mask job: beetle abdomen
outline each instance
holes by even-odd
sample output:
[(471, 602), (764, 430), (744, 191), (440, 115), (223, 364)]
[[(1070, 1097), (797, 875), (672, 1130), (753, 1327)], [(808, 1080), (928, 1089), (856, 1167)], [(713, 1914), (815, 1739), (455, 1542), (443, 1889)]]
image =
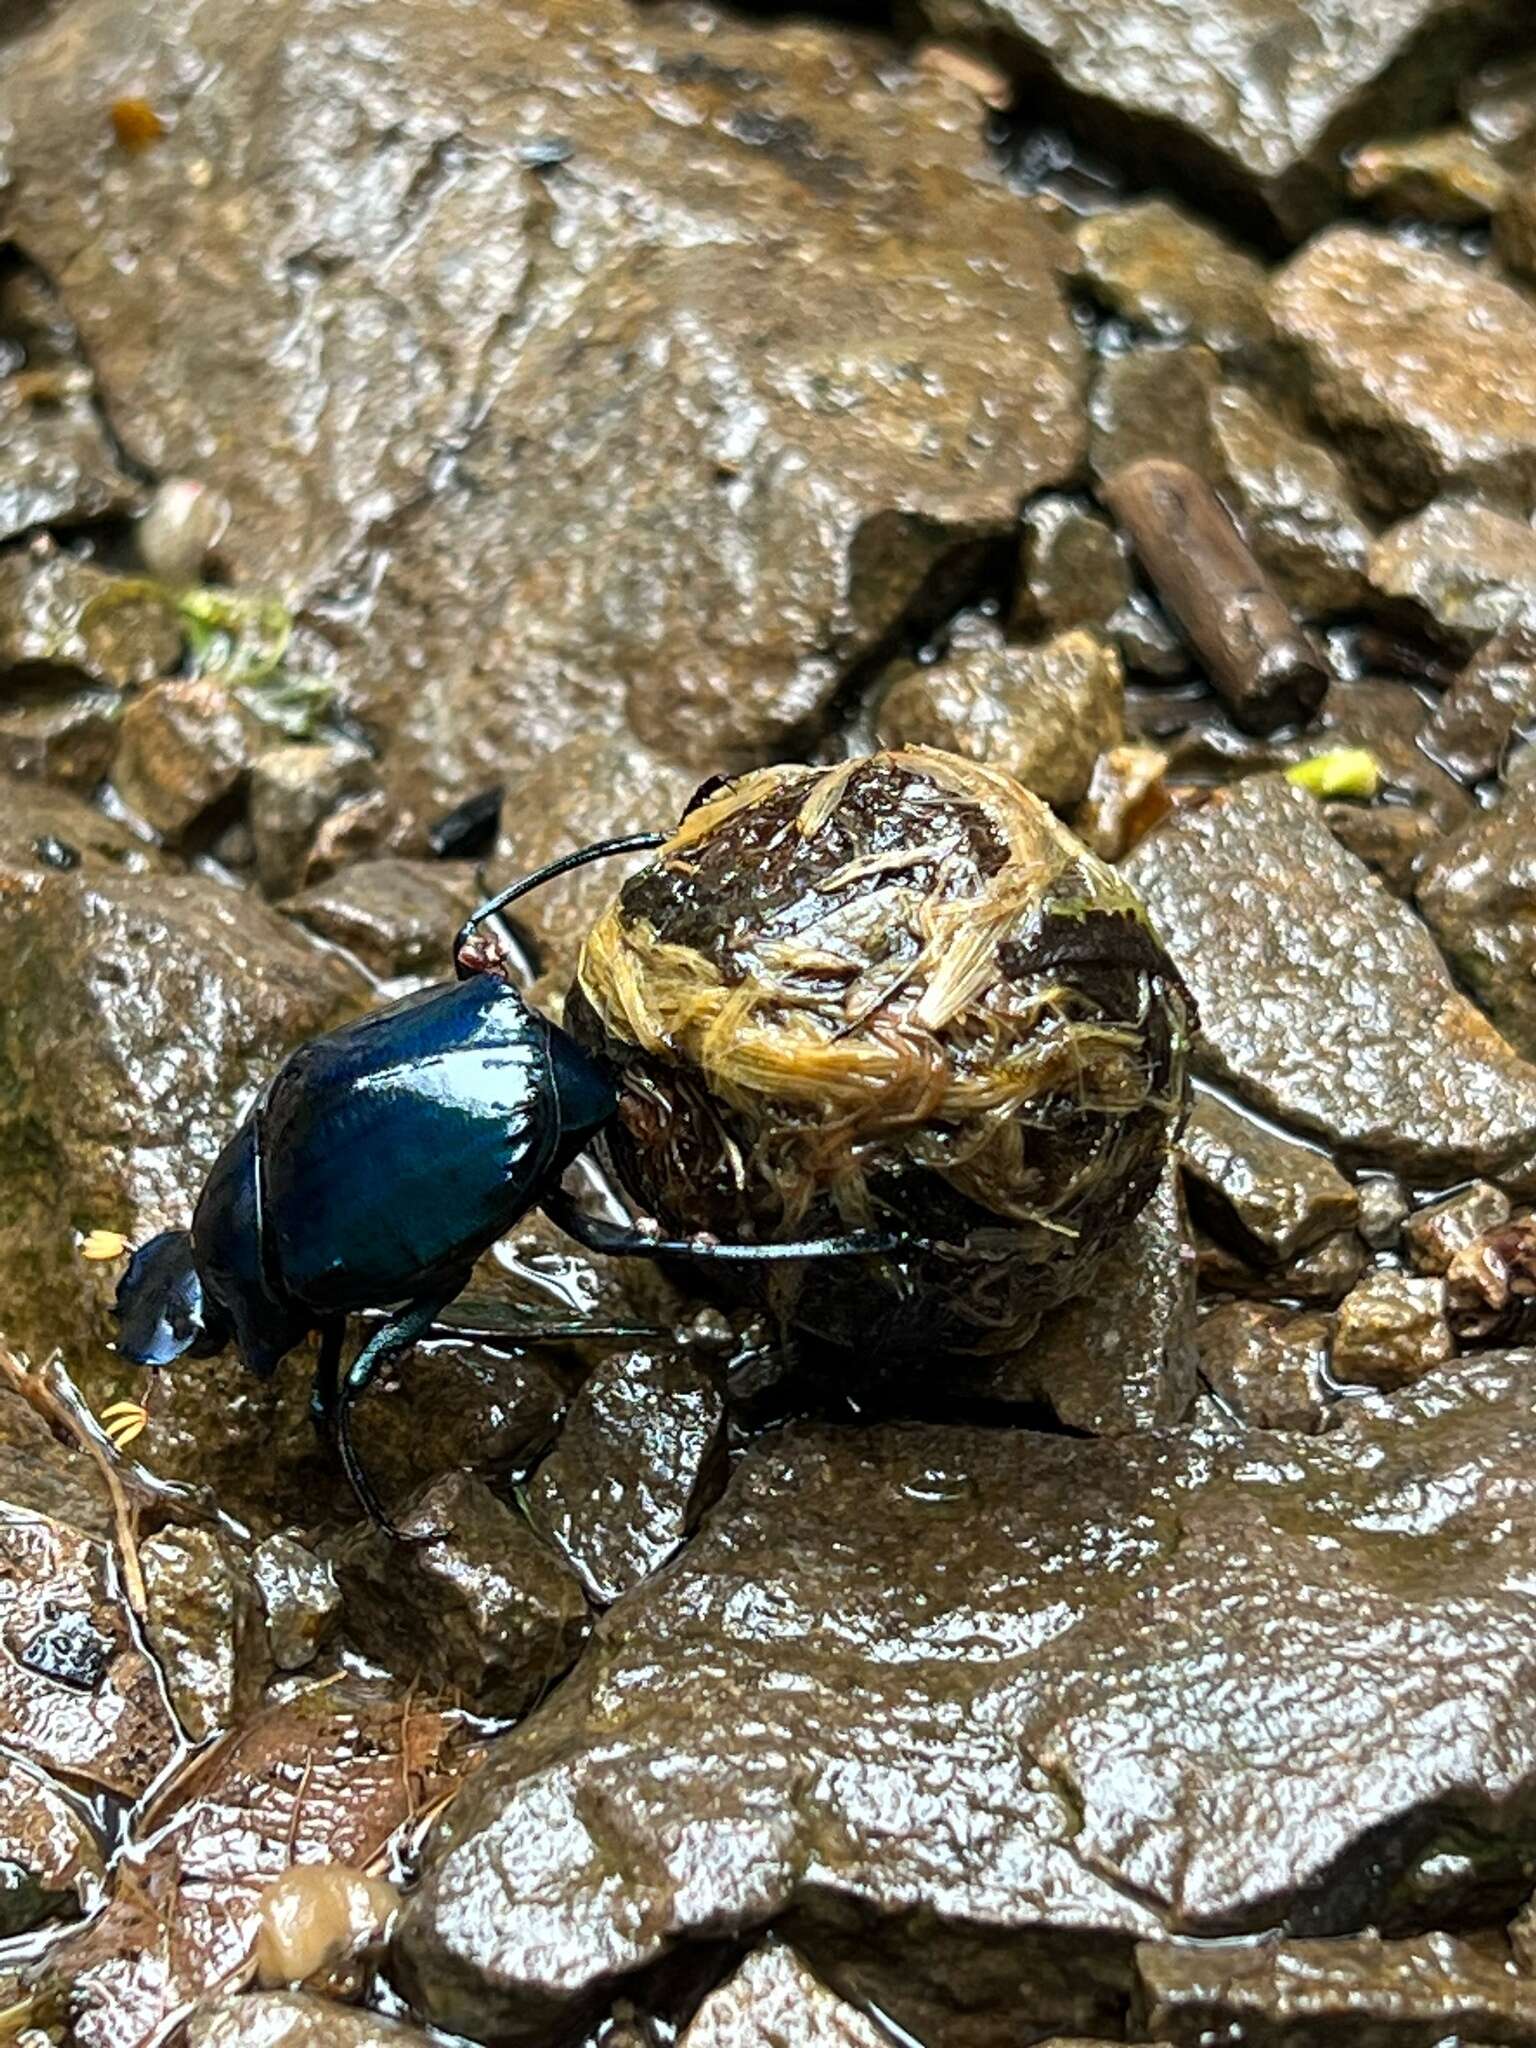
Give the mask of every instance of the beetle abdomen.
[(406, 1298), (460, 1272), (530, 1205), (553, 1154), (556, 1132), (540, 1109), (550, 1099), (548, 1027), (508, 985), (489, 975), (434, 987), (312, 1042), (292, 1057), (273, 1082), (262, 1115), (265, 1228), (286, 1290), (317, 1312), (343, 1312)]

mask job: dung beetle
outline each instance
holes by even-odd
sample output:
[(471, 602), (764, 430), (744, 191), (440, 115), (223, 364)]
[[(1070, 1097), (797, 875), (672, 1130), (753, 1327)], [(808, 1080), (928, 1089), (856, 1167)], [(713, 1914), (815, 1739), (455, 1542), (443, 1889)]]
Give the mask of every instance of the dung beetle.
[[(560, 1186), (564, 1172), (618, 1112), (615, 1077), (511, 987), (481, 929), (518, 898), (592, 860), (659, 847), (667, 836), (654, 832), (601, 842), (557, 860), (492, 897), (473, 914), (454, 941), (455, 981), (436, 984), (302, 1045), (278, 1068), (214, 1163), (197, 1200), (190, 1230), (163, 1232), (135, 1251), (116, 1291), (117, 1351), (135, 1363), (158, 1368), (185, 1354), (209, 1357), (233, 1342), (245, 1366), (264, 1379), (314, 1330), (320, 1337), (311, 1411), (369, 1518), (388, 1535), (398, 1536), (357, 1456), (349, 1424), (354, 1405), (381, 1369), (415, 1345), (466, 1286), (475, 1259), (535, 1206), (583, 1246), (602, 1254), (746, 1261), (883, 1255), (912, 1244), (902, 1233), (870, 1230), (807, 1241), (731, 1244), (701, 1236), (677, 1240), (590, 1215)], [(340, 1370), (347, 1316), (370, 1309), (389, 1312), (344, 1373)]]

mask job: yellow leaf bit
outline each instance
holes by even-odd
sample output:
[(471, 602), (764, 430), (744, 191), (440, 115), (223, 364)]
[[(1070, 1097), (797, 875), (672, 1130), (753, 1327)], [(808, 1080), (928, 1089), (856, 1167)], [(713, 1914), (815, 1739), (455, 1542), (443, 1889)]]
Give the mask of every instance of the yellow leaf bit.
[(110, 1261), (122, 1257), (129, 1248), (127, 1240), (119, 1233), (103, 1229), (93, 1229), (85, 1237), (80, 1247), (80, 1255), (88, 1261)]
[(1321, 798), (1355, 798), (1369, 800), (1379, 793), (1382, 779), (1380, 766), (1374, 755), (1364, 748), (1338, 748), (1319, 754), (1296, 764), (1285, 771), (1287, 780)]

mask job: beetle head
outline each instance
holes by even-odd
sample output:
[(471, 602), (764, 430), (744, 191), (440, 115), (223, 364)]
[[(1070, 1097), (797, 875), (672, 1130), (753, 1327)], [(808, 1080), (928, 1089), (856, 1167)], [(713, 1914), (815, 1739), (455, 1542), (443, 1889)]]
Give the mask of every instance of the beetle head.
[(229, 1326), (219, 1309), (207, 1298), (193, 1258), (190, 1234), (182, 1230), (160, 1233), (134, 1252), (117, 1288), (114, 1312), (119, 1324), (116, 1351), (133, 1363), (159, 1368), (190, 1352), (195, 1356), (210, 1356), (228, 1342)]

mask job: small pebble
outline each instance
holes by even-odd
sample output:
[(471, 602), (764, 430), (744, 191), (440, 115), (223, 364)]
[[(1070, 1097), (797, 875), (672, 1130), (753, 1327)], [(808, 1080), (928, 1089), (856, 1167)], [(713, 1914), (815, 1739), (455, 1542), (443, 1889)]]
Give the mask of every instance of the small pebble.
[(257, 1982), (264, 1987), (298, 1984), (333, 1966), (382, 1933), (399, 1903), (399, 1893), (391, 1883), (340, 1864), (294, 1865), (266, 1888), (259, 1903), (260, 1922), (254, 1950)]

